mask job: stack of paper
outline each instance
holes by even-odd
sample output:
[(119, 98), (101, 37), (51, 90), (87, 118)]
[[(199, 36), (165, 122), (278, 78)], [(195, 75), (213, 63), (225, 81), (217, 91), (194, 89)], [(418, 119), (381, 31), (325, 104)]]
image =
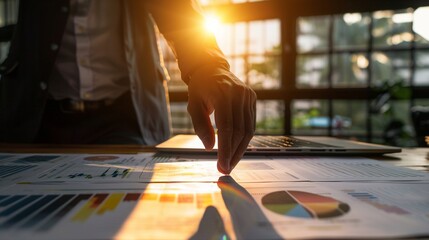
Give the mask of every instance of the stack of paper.
[(215, 156), (174, 156), (151, 154), (122, 155), (60, 154), (0, 154), (0, 239), (59, 239), (273, 239), (292, 238), (296, 239), (315, 238), (383, 238), (429, 236), (429, 174), (363, 158), (293, 157), (247, 157), (240, 162), (230, 176), (224, 176), (217, 171)]

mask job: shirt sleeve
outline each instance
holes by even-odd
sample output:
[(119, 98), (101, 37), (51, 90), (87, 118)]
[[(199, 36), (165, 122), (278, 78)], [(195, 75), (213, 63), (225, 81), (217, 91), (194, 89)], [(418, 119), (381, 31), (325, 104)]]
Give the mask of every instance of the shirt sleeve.
[(229, 70), (229, 65), (224, 55), (218, 46), (214, 34), (204, 30), (204, 18), (200, 8), (197, 2), (192, 0), (153, 0), (146, 2), (148, 11), (151, 13), (160, 31), (165, 37), (176, 56), (183, 80), (187, 83), (195, 70), (209, 65), (227, 70)]

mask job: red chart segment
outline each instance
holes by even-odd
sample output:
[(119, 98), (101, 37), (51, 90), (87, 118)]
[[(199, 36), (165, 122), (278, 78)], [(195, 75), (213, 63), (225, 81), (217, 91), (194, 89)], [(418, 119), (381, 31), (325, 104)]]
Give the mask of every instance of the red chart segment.
[(348, 204), (339, 201), (333, 198), (311, 193), (299, 191), (276, 191), (278, 192), (273, 192), (266, 195), (262, 198), (262, 202), (263, 206), (275, 213), (290, 217), (307, 218), (329, 218), (341, 216), (348, 212), (350, 208)]

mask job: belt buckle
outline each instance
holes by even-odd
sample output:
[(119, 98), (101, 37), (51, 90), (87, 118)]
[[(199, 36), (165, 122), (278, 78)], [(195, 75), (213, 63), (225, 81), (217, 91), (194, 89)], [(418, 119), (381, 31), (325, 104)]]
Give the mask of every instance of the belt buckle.
[(81, 113), (85, 112), (85, 105), (83, 101), (73, 100), (69, 100), (60, 103), (60, 109), (62, 112), (71, 114), (74, 113)]
[(85, 112), (85, 105), (84, 101), (73, 101), (72, 104), (73, 107), (76, 111), (81, 112)]
[(67, 113), (81, 113), (93, 111), (109, 106), (115, 101), (110, 99), (106, 100), (96, 101), (91, 101), (87, 102), (82, 100), (76, 100), (68, 99), (68, 100), (61, 102), (60, 103), (60, 108), (62, 112)]

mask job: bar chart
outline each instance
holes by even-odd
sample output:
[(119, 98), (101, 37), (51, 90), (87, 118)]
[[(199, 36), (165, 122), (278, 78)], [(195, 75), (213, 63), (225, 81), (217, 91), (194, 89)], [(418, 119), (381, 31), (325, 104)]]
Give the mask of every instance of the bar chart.
[(148, 192), (143, 193), (135, 192), (115, 192), (111, 193), (103, 192), (98, 193), (62, 194), (43, 194), (25, 195), (0, 195), (0, 230), (15, 229), (34, 229), (38, 231), (46, 231), (52, 228), (58, 223), (63, 220), (67, 220), (71, 223), (84, 223), (95, 216), (100, 216), (109, 212), (113, 212), (122, 204), (130, 204), (134, 207), (139, 202), (152, 202), (156, 204), (172, 204), (178, 207), (185, 204), (196, 209), (202, 209), (213, 204), (214, 200), (213, 193), (170, 193), (166, 192), (162, 193)]
[(45, 231), (50, 229), (65, 217), (71, 213), (69, 221), (76, 222), (85, 222), (94, 215), (102, 215), (109, 211), (114, 211), (121, 204), (134, 203), (140, 199), (142, 193), (96, 193), (94, 194), (86, 193), (80, 194), (62, 194), (32, 195), (4, 195), (0, 196), (0, 230), (13, 228), (22, 229), (32, 229), (36, 228), (39, 231)]
[(0, 178), (6, 178), (13, 175), (17, 174), (32, 168), (37, 167), (34, 165), (2, 165), (4, 166), (0, 166)]

